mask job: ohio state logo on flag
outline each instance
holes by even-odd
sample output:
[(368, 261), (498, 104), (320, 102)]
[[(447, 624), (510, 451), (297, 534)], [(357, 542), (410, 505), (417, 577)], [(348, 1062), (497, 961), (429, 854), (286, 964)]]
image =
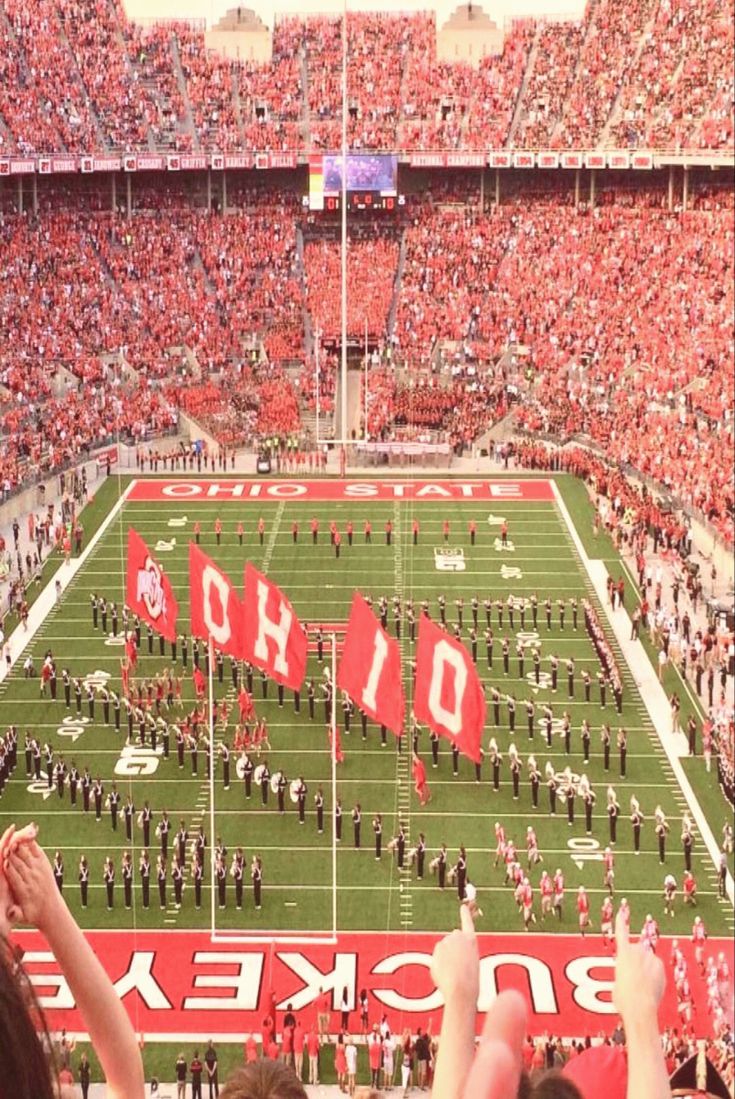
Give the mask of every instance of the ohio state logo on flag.
[(347, 628), (341, 661), (337, 673), (337, 684), (340, 689), (345, 690), (360, 709), (378, 723), (390, 729), (398, 736), (402, 735), (405, 707), (405, 701), (401, 673), (401, 657), (398, 642), (387, 634), (362, 596), (355, 591)]
[(229, 579), (195, 543), (189, 543), (190, 610), (191, 631), (194, 636), (204, 639), (210, 638), (217, 649), (238, 659), (243, 659), (244, 653), (243, 605)]
[(167, 577), (140, 535), (131, 527), (128, 534), (128, 548), (126, 578), (126, 603), (141, 619), (147, 622), (166, 639), (175, 640), (178, 605)]
[(486, 706), (484, 692), (473, 661), (464, 646), (450, 637), (424, 614), (419, 620), (419, 634), (416, 658), (414, 710), (417, 721), (426, 723), (431, 730), (448, 739), (464, 754), (475, 762), (480, 762), (481, 738), (485, 720)]
[(257, 667), (263, 670), (277, 682), (295, 690), (301, 687), (306, 673), (307, 651), (307, 637), (289, 601), (280, 589), (248, 562), (245, 569), (245, 658)]

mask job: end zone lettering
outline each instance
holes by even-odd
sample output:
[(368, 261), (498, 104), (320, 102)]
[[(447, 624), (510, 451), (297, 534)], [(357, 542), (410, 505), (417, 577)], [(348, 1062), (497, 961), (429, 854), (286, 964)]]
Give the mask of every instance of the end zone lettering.
[(507, 501), (553, 501), (553, 485), (546, 479), (441, 480), (437, 481), (417, 480), (364, 481), (350, 480), (238, 480), (188, 479), (178, 480), (136, 480), (128, 493), (128, 501), (149, 502), (174, 501), (261, 503), (272, 501), (300, 500), (314, 502), (349, 500), (377, 501), (409, 499), (413, 501), (440, 502), (444, 500)]
[[(340, 933), (337, 945), (269, 943), (213, 943), (205, 932), (92, 931), (86, 934), (138, 1029), (153, 1041), (206, 1033), (235, 1041), (248, 1031), (258, 1031), (273, 988), (281, 1011), (290, 1003), (303, 1014), (306, 1027), (316, 1020), (316, 1002), (320, 988), (330, 993), (335, 1014), (345, 986), (354, 1004), (364, 987), (388, 1014), (393, 1030), (428, 1025), (429, 1017), (442, 1011), (442, 999), (430, 976), (431, 957), (438, 936), (429, 934)], [(565, 1037), (612, 1031), (617, 1015), (611, 1000), (615, 961), (595, 939), (566, 935), (485, 935), (478, 936), (481, 956), (477, 1030), (499, 990), (513, 987), (523, 994), (529, 1006), (529, 1034), (538, 1035), (550, 1030)], [(52, 1029), (79, 1033), (81, 1025), (69, 987), (40, 934), (20, 931), (15, 937), (25, 951), (24, 964)], [(705, 983), (697, 975), (693, 982), (697, 1036), (705, 1036), (708, 1024)], [(677, 1026), (676, 993), (669, 979), (660, 1012), (661, 1026)], [(722, 951), (733, 968), (733, 941), (719, 938), (708, 943), (713, 954)], [(692, 973), (696, 973), (692, 943), (679, 939)], [(670, 939), (661, 939), (662, 956), (668, 957)]]

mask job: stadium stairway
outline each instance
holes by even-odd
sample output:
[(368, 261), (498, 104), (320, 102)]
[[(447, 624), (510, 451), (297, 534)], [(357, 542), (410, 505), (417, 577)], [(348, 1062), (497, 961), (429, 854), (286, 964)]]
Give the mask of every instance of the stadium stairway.
[(506, 142), (506, 148), (513, 148), (517, 130), (523, 114), (523, 108), (528, 84), (534, 69), (539, 47), (539, 42), (542, 30), (542, 24), (537, 24), (521, 82)]

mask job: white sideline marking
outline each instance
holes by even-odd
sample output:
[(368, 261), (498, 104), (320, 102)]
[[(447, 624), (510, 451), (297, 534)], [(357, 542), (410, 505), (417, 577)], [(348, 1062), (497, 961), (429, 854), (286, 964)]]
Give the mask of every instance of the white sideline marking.
[[(30, 607), (26, 629), (20, 623), (13, 631), (8, 640), (13, 667), (31, 641), (38, 635), (42, 636), (42, 628), (56, 601), (56, 580), (61, 582), (62, 594), (80, 570), (122, 508), (135, 482), (133, 481), (127, 487), (100, 524), (97, 530), (80, 556), (69, 560), (69, 564), (63, 562)], [(0, 665), (0, 683), (7, 678), (8, 672), (6, 662), (2, 661)]]
[[(641, 642), (630, 640), (630, 620), (627, 611), (612, 614), (607, 603), (607, 570), (602, 562), (591, 560), (587, 555), (556, 482), (552, 481), (554, 497), (605, 614), (608, 623), (624, 656), (652, 722), (659, 741), (665, 752), (674, 775), (714, 865), (718, 866), (720, 849), (683, 768), (676, 747), (676, 741), (680, 734), (661, 733), (670, 721), (670, 709), (667, 697)], [(735, 886), (732, 875), (728, 869), (726, 880), (726, 893), (731, 905), (735, 904)]]

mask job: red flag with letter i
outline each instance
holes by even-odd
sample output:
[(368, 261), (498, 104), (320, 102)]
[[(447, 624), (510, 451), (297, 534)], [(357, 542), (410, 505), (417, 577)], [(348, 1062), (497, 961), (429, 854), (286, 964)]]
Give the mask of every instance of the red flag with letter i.
[(375, 721), (401, 736), (404, 722), (405, 702), (401, 672), (401, 657), (399, 643), (387, 634), (362, 596), (355, 591), (341, 659), (337, 674), (337, 684), (340, 689), (346, 691), (358, 707)]
[(450, 637), (425, 615), (420, 617), (416, 664), (414, 710), (417, 720), (425, 722), (434, 732), (447, 738), (464, 754), (475, 762), (480, 762), (481, 738), (485, 720), (486, 706), (484, 692), (473, 661), (464, 646)]
[(162, 568), (153, 556), (143, 538), (131, 526), (128, 533), (126, 584), (126, 603), (130, 609), (166, 639), (170, 641), (175, 640), (178, 605), (169, 581)]

